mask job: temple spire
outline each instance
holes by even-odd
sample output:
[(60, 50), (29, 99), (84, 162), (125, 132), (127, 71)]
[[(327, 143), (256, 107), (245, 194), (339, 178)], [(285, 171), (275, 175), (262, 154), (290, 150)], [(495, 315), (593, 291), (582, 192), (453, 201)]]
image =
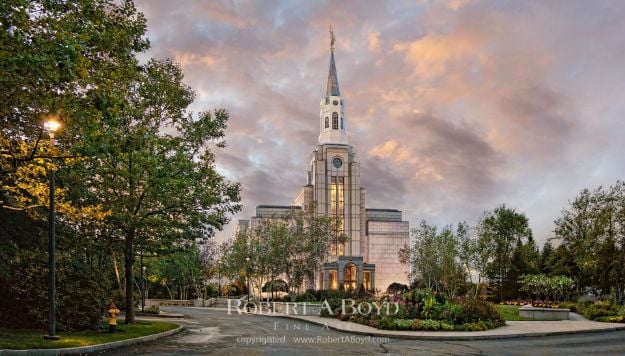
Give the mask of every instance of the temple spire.
[(331, 27), (329, 31), (330, 37), (330, 62), (326, 93), (325, 97), (320, 100), (320, 126), (319, 144), (332, 144), (347, 145), (346, 125), (344, 113), (344, 101), (341, 97), (339, 89), (337, 73), (334, 56), (335, 37)]
[(330, 35), (330, 49), (331, 53), (329, 71), (327, 84), (326, 97), (335, 96), (340, 96), (338, 81), (334, 56), (334, 51), (335, 37), (331, 27), (329, 31)]

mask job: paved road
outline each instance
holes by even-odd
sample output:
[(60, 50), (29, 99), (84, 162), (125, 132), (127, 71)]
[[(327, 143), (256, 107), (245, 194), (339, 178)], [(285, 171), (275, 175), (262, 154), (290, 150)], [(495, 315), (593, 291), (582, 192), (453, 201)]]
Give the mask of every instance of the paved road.
[(566, 355), (580, 354), (625, 355), (625, 331), (544, 337), (497, 340), (459, 341), (431, 341), (372, 338), (329, 330), (324, 327), (294, 320), (266, 316), (228, 315), (223, 311), (195, 308), (184, 308), (168, 307), (167, 310), (185, 314), (187, 319), (179, 321), (187, 326), (188, 330), (180, 334), (151, 343), (113, 350), (102, 353), (110, 355), (149, 354), (157, 355), (202, 354), (231, 355), (252, 355), (259, 354), (282, 355), (376, 355), (380, 354), (395, 355)]

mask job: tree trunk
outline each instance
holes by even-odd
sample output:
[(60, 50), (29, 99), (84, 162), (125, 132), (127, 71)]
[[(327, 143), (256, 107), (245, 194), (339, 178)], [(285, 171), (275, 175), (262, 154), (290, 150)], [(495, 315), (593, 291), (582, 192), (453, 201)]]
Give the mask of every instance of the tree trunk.
[(134, 287), (133, 289), (134, 277), (133, 273), (134, 255), (133, 243), (134, 237), (134, 231), (133, 231), (126, 234), (125, 246), (124, 251), (125, 273), (125, 283), (126, 287), (125, 296), (126, 311), (125, 324), (131, 324), (135, 323), (134, 300)]
[(112, 252), (112, 256), (114, 268), (115, 275), (119, 290), (123, 292), (124, 290), (123, 286), (121, 282), (119, 270), (117, 260), (117, 256), (115, 252), (113, 250)]

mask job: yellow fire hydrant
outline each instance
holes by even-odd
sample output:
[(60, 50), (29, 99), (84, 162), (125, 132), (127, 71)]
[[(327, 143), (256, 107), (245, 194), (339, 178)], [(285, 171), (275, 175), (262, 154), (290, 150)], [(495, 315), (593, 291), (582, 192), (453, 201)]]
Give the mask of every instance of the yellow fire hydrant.
[(109, 318), (108, 320), (109, 332), (112, 333), (116, 331), (117, 321), (117, 317), (120, 313), (120, 311), (117, 307), (114, 302), (111, 302), (108, 307), (107, 313)]

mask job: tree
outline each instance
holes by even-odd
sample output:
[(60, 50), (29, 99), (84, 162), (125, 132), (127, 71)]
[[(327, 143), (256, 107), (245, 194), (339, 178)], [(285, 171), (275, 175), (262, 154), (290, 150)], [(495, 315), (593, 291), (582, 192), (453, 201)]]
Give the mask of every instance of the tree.
[[(451, 297), (455, 296), (465, 283), (466, 279), (465, 270), (460, 263), (459, 254), (459, 245), (457, 233), (448, 225), (439, 232), (436, 227), (423, 220), (418, 228), (412, 230), (412, 245), (403, 247), (399, 253), (401, 262), (410, 266), (412, 280), (421, 282), (423, 286)], [(458, 224), (459, 233), (464, 236), (467, 228), (466, 224)]]
[(591, 288), (596, 294), (607, 295), (611, 294), (617, 303), (622, 303), (625, 299), (625, 182), (617, 181), (615, 185), (605, 188), (601, 186), (594, 190), (584, 189), (579, 194), (562, 212), (561, 216), (555, 221), (555, 238), (563, 244), (556, 250), (559, 254), (561, 265), (569, 267), (575, 280), (579, 291), (585, 288)]
[[(491, 258), (492, 246), (488, 244), (486, 240), (481, 239), (476, 228), (473, 228), (464, 222), (457, 226), (458, 248), (458, 255), (459, 261), (464, 268), (465, 272), (468, 277), (470, 282), (473, 287), (473, 297), (479, 297), (481, 290), (481, 286), (487, 275), (489, 262)], [(475, 281), (473, 277), (474, 274), (477, 278)]]
[[(137, 63), (135, 55), (147, 49), (149, 44), (143, 37), (146, 29), (146, 20), (131, 1), (91, 0), (78, 1), (8, 0), (0, 3), (0, 49), (0, 121), (2, 128), (0, 136), (0, 199), (2, 206), (23, 209), (46, 205), (46, 172), (60, 163), (50, 161), (49, 156), (74, 156), (69, 150), (75, 140), (82, 140), (81, 127), (83, 123), (81, 119), (99, 110), (90, 105), (88, 98), (100, 92), (111, 85), (134, 75)], [(42, 119), (49, 115), (57, 116), (63, 123), (63, 128), (57, 141), (58, 149), (52, 153), (45, 139)], [(62, 207), (63, 200), (62, 189), (57, 194)], [(64, 165), (72, 163), (65, 160)]]
[(554, 253), (553, 245), (548, 241), (546, 241), (541, 251), (540, 260), (540, 273), (547, 274), (551, 274), (552, 267), (551, 263)]
[[(182, 73), (180, 67), (169, 60), (160, 61), (150, 60), (140, 71), (136, 79), (121, 82), (105, 94), (106, 102), (105, 117), (98, 120), (85, 120), (83, 129), (84, 139), (73, 148), (88, 153), (89, 159), (78, 160), (70, 177), (73, 201), (78, 204), (106, 206), (110, 213), (103, 222), (103, 226), (110, 234), (108, 238), (113, 248), (123, 251), (126, 289), (126, 305), (133, 306), (133, 269), (136, 247), (148, 252), (152, 249), (173, 246), (179, 241), (192, 240), (209, 236), (228, 221), (228, 215), (239, 210), (239, 185), (230, 183), (215, 170), (213, 155), (209, 149), (210, 144), (221, 146), (228, 115), (226, 111), (204, 112), (196, 116), (185, 110), (194, 98), (193, 91), (182, 83)], [(134, 323), (134, 311), (130, 307), (126, 315), (126, 323)], [(94, 97), (96, 103), (101, 99)]]
[[(309, 209), (305, 212), (295, 212), (281, 218), (263, 220), (259, 225), (247, 231), (238, 232), (229, 243), (224, 256), (229, 275), (233, 277), (240, 275), (249, 276), (259, 291), (266, 281), (274, 280), (278, 277), (283, 276), (287, 284), (288, 290), (293, 298), (300, 287), (307, 281), (313, 281), (314, 275), (318, 270), (329, 252), (331, 244), (336, 240), (339, 222), (332, 218), (315, 216)], [(248, 262), (245, 257), (251, 258)]]
[(171, 253), (161, 256), (154, 256), (149, 264), (149, 281), (165, 288), (169, 295), (170, 299), (176, 299), (185, 300), (190, 299), (192, 291), (198, 297), (203, 298), (204, 294), (204, 277), (202, 269), (201, 253), (197, 245), (193, 243), (179, 245)]
[(493, 211), (485, 213), (478, 225), (479, 235), (483, 245), (488, 245), (492, 254), (488, 266), (488, 276), (490, 280), (496, 287), (499, 299), (505, 299), (504, 291), (511, 282), (516, 284), (516, 280), (512, 281), (509, 277), (511, 271), (514, 254), (514, 248), (528, 241), (531, 237), (531, 232), (527, 217), (523, 214), (518, 213), (513, 209), (508, 208), (503, 204)]

